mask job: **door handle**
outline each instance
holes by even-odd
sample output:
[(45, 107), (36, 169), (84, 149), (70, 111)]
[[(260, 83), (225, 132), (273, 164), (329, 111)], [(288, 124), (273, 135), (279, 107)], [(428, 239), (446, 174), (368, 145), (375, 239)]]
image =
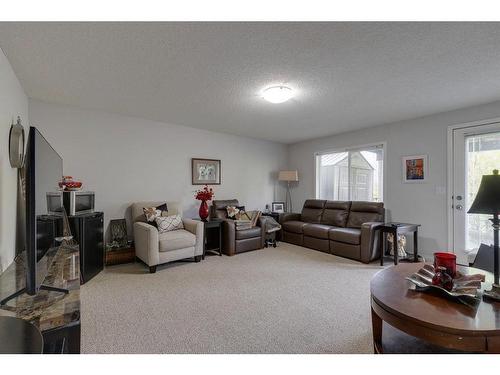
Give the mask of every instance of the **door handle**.
[(459, 204), (455, 206), (457, 210), (462, 211), (463, 209), (463, 205)]

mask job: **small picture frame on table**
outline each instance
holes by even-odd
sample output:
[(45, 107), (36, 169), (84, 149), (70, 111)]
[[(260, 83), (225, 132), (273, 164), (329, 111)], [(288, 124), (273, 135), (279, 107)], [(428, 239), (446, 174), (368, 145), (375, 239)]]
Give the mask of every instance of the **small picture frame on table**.
[(275, 213), (284, 213), (285, 211), (285, 202), (281, 202), (280, 201), (276, 202), (272, 202), (271, 211)]

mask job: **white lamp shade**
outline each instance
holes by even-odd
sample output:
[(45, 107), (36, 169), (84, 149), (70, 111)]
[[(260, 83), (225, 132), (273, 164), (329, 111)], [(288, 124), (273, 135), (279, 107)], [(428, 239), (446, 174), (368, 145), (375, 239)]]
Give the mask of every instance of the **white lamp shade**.
[(279, 173), (278, 180), (281, 181), (299, 181), (298, 176), (298, 171), (294, 170), (296, 171), (280, 171)]

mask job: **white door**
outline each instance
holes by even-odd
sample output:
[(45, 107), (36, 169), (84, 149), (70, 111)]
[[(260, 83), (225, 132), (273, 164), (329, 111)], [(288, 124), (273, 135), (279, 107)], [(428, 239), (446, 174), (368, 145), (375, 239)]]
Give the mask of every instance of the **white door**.
[(492, 173), (493, 169), (500, 169), (500, 123), (494, 123), (485, 125), (463, 128), (453, 130), (453, 181), (451, 206), (453, 223), (453, 249), (457, 257), (457, 263), (468, 264), (468, 254), (477, 250), (482, 242), (489, 245), (493, 242), (493, 233), (489, 215), (466, 214), (470, 207), (476, 195), (483, 175)]

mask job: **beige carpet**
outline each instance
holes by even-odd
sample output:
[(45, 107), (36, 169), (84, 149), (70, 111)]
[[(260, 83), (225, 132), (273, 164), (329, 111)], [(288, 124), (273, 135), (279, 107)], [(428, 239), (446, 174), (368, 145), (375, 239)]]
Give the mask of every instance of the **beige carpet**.
[(279, 247), (250, 252), (231, 257), (208, 256), (200, 263), (180, 262), (158, 267), (157, 274), (149, 274), (145, 266), (139, 263), (109, 267), (81, 288), (82, 312), (82, 353), (372, 353), (369, 290), (369, 280), (381, 268), (375, 265), (367, 265), (281, 242)]

